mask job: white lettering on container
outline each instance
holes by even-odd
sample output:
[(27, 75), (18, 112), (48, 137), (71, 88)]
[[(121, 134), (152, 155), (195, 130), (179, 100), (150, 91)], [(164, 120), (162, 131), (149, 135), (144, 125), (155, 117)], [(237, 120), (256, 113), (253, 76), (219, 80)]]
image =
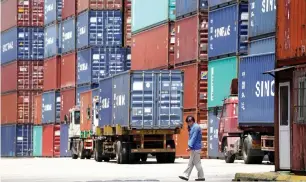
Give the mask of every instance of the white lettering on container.
[(47, 13), (53, 10), (54, 9), (54, 5), (52, 4), (45, 6), (45, 13)]
[(52, 105), (50, 104), (45, 105), (43, 107), (45, 112), (46, 111), (51, 111), (52, 109)]
[(65, 33), (63, 33), (63, 41), (68, 40), (72, 38), (72, 31)]
[(125, 95), (118, 95), (114, 94), (114, 101), (116, 102), (114, 102), (116, 106), (124, 106), (125, 104)]
[(262, 0), (262, 9), (261, 9), (263, 13), (271, 12), (276, 10), (276, 4), (275, 0)]
[(83, 64), (79, 64), (79, 69), (80, 71), (84, 71), (88, 70), (88, 64), (86, 63), (81, 63)]
[(5, 52), (11, 50), (9, 49), (13, 49), (14, 46), (13, 41), (10, 42), (3, 45), (2, 52)]
[(211, 71), (211, 80), (210, 78), (211, 82), (211, 94), (210, 92), (211, 95), (210, 100), (213, 101), (214, 99), (214, 69), (212, 66)]
[(258, 97), (274, 97), (274, 86), (275, 82), (274, 80), (272, 81), (257, 81), (256, 84), (256, 88), (255, 95)]
[(217, 38), (221, 37), (225, 37), (229, 36), (231, 32), (230, 31), (231, 26), (229, 24), (227, 27), (223, 27), (217, 28), (214, 30), (214, 37)]
[(82, 35), (86, 33), (86, 27), (84, 26), (85, 27), (80, 27), (79, 30), (79, 35)]
[(103, 98), (101, 102), (101, 106), (104, 110), (105, 109), (110, 107), (110, 99), (109, 98), (105, 98), (104, 99)]
[(52, 37), (48, 38), (46, 40), (46, 45), (50, 45), (54, 43), (54, 38)]

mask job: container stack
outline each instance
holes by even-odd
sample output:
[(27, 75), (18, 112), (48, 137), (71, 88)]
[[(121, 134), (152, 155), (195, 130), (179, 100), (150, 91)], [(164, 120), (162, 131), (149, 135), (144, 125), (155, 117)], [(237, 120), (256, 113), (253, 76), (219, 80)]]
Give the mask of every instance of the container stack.
[(44, 13), (43, 9), (44, 5), (43, 0), (9, 0), (5, 1), (1, 1), (1, 6), (2, 14), (6, 16), (5, 21), (1, 21), (1, 105), (1, 156), (12, 157), (27, 157), (32, 156), (32, 140), (33, 118), (33, 113), (34, 97), (42, 92), (43, 86), (43, 61), (44, 39), (44, 32), (43, 27), (44, 21), (43, 17)]

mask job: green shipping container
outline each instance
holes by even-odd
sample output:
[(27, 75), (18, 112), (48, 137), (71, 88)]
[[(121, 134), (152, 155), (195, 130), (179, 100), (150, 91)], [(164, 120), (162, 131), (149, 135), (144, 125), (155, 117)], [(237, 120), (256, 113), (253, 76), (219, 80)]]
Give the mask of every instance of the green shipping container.
[(132, 32), (134, 33), (147, 29), (156, 25), (164, 23), (170, 20), (174, 21), (176, 16), (175, 12), (176, 6), (176, 0), (132, 0)]
[(223, 100), (229, 96), (230, 92), (230, 90), (231, 82), (233, 78), (237, 78), (237, 71), (238, 73), (237, 64), (237, 57), (228, 57), (230, 58), (225, 58), (212, 61), (211, 60), (208, 64), (208, 80), (209, 78), (208, 85), (208, 107), (222, 106), (223, 104)]
[(34, 126), (33, 129), (33, 156), (39, 157), (37, 156), (42, 156), (42, 126)]

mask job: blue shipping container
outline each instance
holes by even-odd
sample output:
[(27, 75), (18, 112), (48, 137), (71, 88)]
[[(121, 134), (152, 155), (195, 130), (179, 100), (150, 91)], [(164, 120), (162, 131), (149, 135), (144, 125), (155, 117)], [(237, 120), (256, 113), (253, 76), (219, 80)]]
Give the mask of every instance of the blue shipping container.
[(215, 115), (213, 110), (211, 111), (209, 111), (208, 116), (208, 146), (209, 144), (208, 151), (208, 157), (213, 158), (220, 158), (222, 157), (222, 153), (219, 152), (219, 145), (218, 132), (220, 117), (222, 110), (218, 110), (218, 114), (217, 116)]
[(249, 24), (249, 37), (254, 37), (271, 33), (273, 33), (277, 30), (275, 29), (276, 25), (276, 0), (264, 0), (260, 1), (256, 0), (249, 0), (249, 19), (250, 17)]
[(88, 83), (98, 83), (100, 79), (122, 72), (127, 70), (128, 66), (127, 61), (130, 57), (128, 49), (124, 48), (101, 48), (95, 47), (79, 51), (77, 54), (77, 85)]
[(42, 122), (43, 124), (50, 123), (55, 123), (60, 122), (60, 114), (61, 100), (60, 93), (55, 91), (50, 91), (52, 92), (47, 92), (43, 93), (42, 98)]
[(209, 12), (209, 48), (208, 52), (209, 58), (230, 54), (242, 54), (247, 53), (248, 43), (248, 4), (236, 4), (227, 7), (214, 10)]
[(47, 25), (54, 22), (61, 21), (62, 9), (62, 0), (44, 0), (44, 25)]
[(207, 0), (176, 0), (176, 17), (180, 17), (187, 14), (199, 11), (200, 10), (207, 10), (208, 8), (208, 4)]
[(234, 1), (232, 0), (208, 0), (208, 3), (209, 7), (213, 7), (219, 5), (227, 3), (231, 1)]
[(44, 57), (46, 58), (55, 56), (59, 54), (61, 54), (61, 28), (59, 28), (58, 24), (53, 24), (45, 28), (45, 42)]
[(43, 54), (44, 52), (44, 32), (43, 28), (37, 27), (21, 27), (23, 28), (17, 27), (19, 28), (15, 27), (1, 33), (1, 62), (2, 64), (17, 60), (39, 60), (44, 58)]
[(240, 125), (265, 124), (274, 124), (274, 96), (275, 82), (273, 78), (269, 75), (263, 75), (264, 72), (274, 69), (275, 65), (275, 54), (262, 54), (264, 55), (250, 56), (241, 58), (239, 68), (239, 78), (238, 76), (239, 84), (239, 103), (238, 120)]
[(97, 11), (89, 10), (78, 15), (77, 22), (77, 48), (79, 49), (84, 47), (93, 46), (106, 46), (111, 47), (115, 46), (119, 47), (122, 46), (122, 18), (122, 11)]
[(63, 157), (67, 157), (71, 156), (71, 154), (68, 147), (69, 135), (69, 125), (67, 124), (61, 124), (60, 129), (60, 156)]
[(62, 48), (62, 53), (71, 52), (69, 51), (74, 51), (76, 47), (75, 42), (76, 44), (76, 37), (75, 32), (76, 28), (75, 23), (75, 19), (73, 18), (69, 18), (71, 19), (66, 20), (61, 23), (61, 25), (62, 31), (61, 29), (62, 34), (61, 38), (62, 44), (61, 42)]
[(32, 156), (32, 144), (33, 146), (32, 138), (32, 134), (33, 126), (31, 125), (2, 125), (1, 128), (1, 157), (16, 157), (26, 156), (24, 157)]
[(275, 53), (275, 37), (267, 37), (262, 39), (251, 41), (249, 45), (249, 54), (252, 55), (268, 53)]

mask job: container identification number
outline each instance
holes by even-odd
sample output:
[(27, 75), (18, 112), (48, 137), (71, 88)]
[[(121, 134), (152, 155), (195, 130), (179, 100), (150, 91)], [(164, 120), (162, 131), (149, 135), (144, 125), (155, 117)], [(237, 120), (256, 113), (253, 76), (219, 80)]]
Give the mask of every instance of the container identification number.
[(11, 50), (9, 49), (13, 49), (13, 44), (14, 46), (13, 41), (10, 42), (3, 45), (2, 52), (5, 52)]
[(80, 71), (84, 71), (88, 70), (88, 64), (86, 63), (81, 63), (83, 64), (79, 64), (79, 69)]

